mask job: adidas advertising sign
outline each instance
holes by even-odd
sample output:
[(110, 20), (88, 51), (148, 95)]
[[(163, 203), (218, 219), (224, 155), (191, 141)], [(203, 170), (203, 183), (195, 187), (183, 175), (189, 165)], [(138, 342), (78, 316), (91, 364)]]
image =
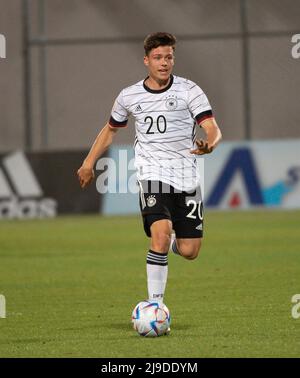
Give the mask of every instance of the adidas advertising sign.
[(82, 190), (79, 185), (76, 173), (78, 169), (88, 152), (87, 150), (78, 151), (34, 152), (26, 153), (19, 151), (0, 154), (0, 219), (22, 219), (45, 218), (54, 217), (59, 214), (83, 214), (98, 213), (101, 208), (102, 195), (98, 193), (94, 183), (84, 190)]
[(0, 169), (0, 219), (6, 218), (10, 219), (15, 218), (39, 218), (52, 217), (56, 216), (57, 210), (57, 203), (54, 199), (45, 197), (42, 189), (26, 157), (23, 152), (17, 152), (7, 156), (2, 159)]

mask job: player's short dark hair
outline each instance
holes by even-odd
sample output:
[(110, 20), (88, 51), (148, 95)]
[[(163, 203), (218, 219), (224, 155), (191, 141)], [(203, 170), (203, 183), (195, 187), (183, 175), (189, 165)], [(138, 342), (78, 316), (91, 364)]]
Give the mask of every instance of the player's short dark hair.
[(176, 38), (175, 36), (169, 33), (165, 32), (157, 32), (151, 34), (146, 37), (144, 41), (144, 45), (145, 55), (148, 56), (151, 50), (160, 46), (172, 46), (173, 50), (175, 50)]

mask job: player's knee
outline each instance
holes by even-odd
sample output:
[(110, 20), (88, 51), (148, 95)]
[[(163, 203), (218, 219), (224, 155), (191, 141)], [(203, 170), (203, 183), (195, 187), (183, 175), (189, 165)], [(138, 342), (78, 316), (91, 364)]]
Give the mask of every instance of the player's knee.
[(192, 249), (190, 249), (185, 252), (184, 257), (189, 260), (194, 260), (198, 257), (199, 251), (198, 249), (194, 248)]
[(151, 243), (151, 247), (154, 251), (161, 252), (168, 252), (170, 244), (171, 239), (171, 235), (167, 232), (162, 231), (158, 232), (155, 232), (152, 236)]
[(201, 247), (201, 240), (196, 243), (192, 244), (184, 244), (180, 246), (180, 252), (183, 257), (189, 260), (194, 260), (198, 257)]

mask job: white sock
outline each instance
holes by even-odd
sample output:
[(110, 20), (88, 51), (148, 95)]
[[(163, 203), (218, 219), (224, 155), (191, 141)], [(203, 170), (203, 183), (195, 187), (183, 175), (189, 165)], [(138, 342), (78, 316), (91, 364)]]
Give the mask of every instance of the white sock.
[(147, 256), (147, 276), (148, 292), (149, 300), (152, 301), (163, 302), (163, 299), (167, 280), (168, 270), (168, 253), (163, 253), (165, 254), (155, 252), (150, 249)]
[(171, 235), (171, 239), (170, 246), (169, 250), (178, 255), (180, 255), (180, 253), (178, 249), (176, 241), (176, 237), (175, 233), (172, 233)]

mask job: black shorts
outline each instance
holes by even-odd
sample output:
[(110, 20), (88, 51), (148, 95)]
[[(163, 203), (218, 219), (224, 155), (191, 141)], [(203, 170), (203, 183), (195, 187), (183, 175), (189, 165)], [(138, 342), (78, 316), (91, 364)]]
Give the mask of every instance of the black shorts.
[(139, 181), (140, 191), (140, 207), (143, 219), (144, 229), (147, 236), (151, 237), (150, 226), (156, 221), (164, 219), (169, 219), (171, 222), (177, 238), (201, 238), (203, 235), (203, 204), (201, 194), (200, 187), (191, 192), (181, 192), (168, 185), (158, 181)]

